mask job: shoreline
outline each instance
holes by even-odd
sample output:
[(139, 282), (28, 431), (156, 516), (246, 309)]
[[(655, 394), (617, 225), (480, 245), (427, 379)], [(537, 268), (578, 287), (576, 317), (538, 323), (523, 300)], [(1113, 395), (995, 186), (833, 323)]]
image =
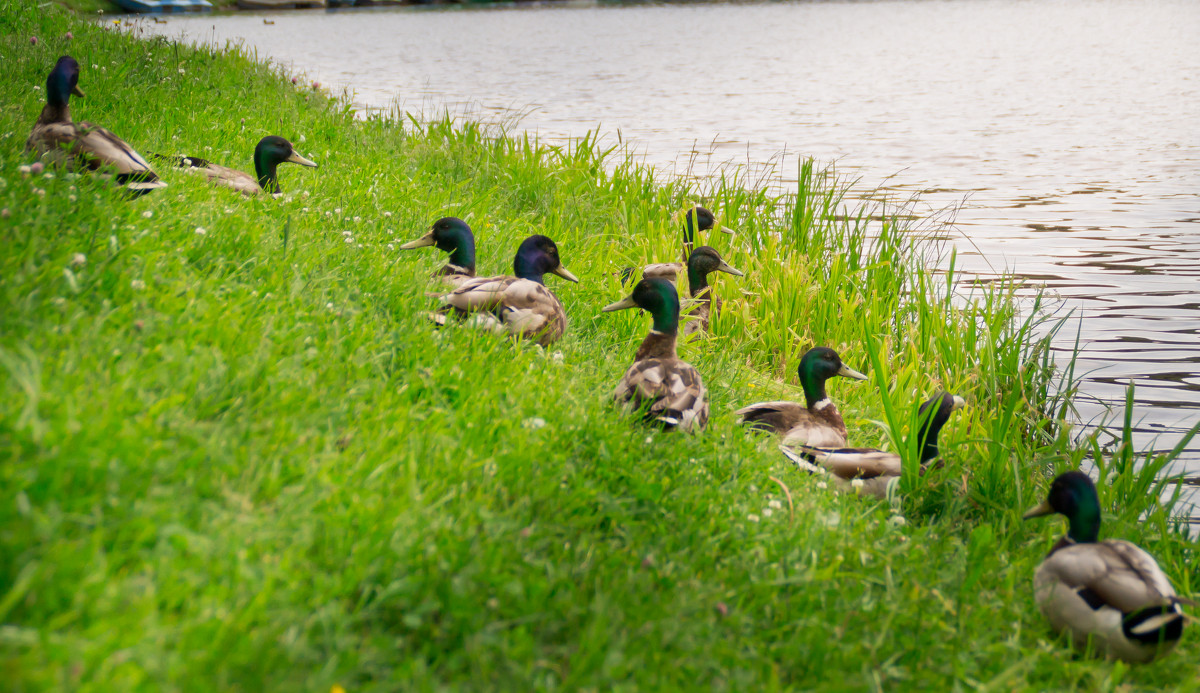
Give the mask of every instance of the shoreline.
[[(1046, 472), (1078, 465), (1092, 450), (1072, 443), (1064, 420), (1070, 386), (998, 285), (957, 309), (942, 296), (952, 279), (931, 272), (901, 218), (889, 218), (882, 238), (867, 242), (860, 208), (845, 208), (838, 182), (809, 167), (791, 197), (708, 182), (654, 181), (649, 170), (586, 141), (556, 148), (498, 135), (475, 123), (356, 117), (352, 107), (240, 52), (137, 39), (61, 13), (6, 7), (0, 33), (16, 53), (0, 116), (0, 207), (4, 208), (0, 327), (0, 432), (13, 452), (0, 467), (0, 565), (6, 676), (20, 688), (320, 690), (374, 690), (405, 680), (415, 688), (715, 688), (758, 690), (899, 687), (943, 689), (987, 680), (1044, 690), (1106, 684), (1159, 689), (1190, 683), (1195, 631), (1160, 665), (1130, 668), (1074, 658), (1032, 607), (1031, 574), (1063, 527), (1022, 523), (1020, 513), (1044, 493)], [(704, 436), (671, 436), (642, 427), (607, 401), (649, 324), (644, 315), (599, 313), (623, 294), (613, 271), (678, 254), (675, 210), (700, 200), (743, 235), (711, 239), (747, 276), (717, 284), (730, 303), (709, 337), (681, 347), (709, 386), (714, 418)], [(857, 444), (893, 447), (913, 425), (917, 395), (948, 388), (969, 400), (943, 433), (948, 465), (915, 484), (896, 506), (838, 493), (788, 466), (771, 442), (736, 427), (730, 411), (752, 401), (801, 398), (794, 371), (800, 354), (815, 343), (830, 345), (871, 381), (829, 385)], [(245, 169), (258, 136), (283, 133), (320, 169), (281, 168), (282, 199), (244, 199), (177, 170), (157, 169), (170, 187), (130, 201), (96, 177), (24, 174), (23, 140), (40, 107), (48, 65), (65, 52), (87, 57), (73, 116), (103, 124), (142, 152), (195, 154)], [(580, 285), (549, 282), (571, 321), (563, 341), (544, 350), (461, 329), (429, 330), (428, 274), (446, 260), (436, 252), (397, 250), (444, 214), (468, 219), (479, 240), (481, 274), (507, 272), (519, 239), (538, 232), (554, 238)], [(1195, 582), (1191, 543), (1147, 492), (1130, 449), (1106, 457), (1105, 533), (1141, 542), (1180, 586)]]

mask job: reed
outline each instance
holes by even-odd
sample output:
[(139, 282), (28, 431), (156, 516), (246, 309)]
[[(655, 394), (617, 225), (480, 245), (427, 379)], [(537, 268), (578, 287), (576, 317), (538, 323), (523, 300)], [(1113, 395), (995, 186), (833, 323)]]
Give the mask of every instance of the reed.
[[(805, 161), (794, 193), (747, 186), (736, 172), (708, 181), (665, 180), (596, 134), (565, 146), (454, 117), (401, 119), (366, 115), (235, 47), (186, 47), (78, 21), (64, 12), (12, 2), (0, 9), (0, 36), (7, 72), (0, 89), (0, 353), (0, 675), (10, 690), (293, 690), (706, 688), (740, 690), (993, 687), (1010, 689), (1183, 688), (1194, 684), (1194, 633), (1163, 663), (1135, 669), (1073, 658), (1032, 609), (1031, 572), (1062, 527), (1020, 523), (1020, 512), (1043, 493), (1049, 473), (1090, 462), (1104, 475), (1105, 533), (1137, 540), (1154, 553), (1185, 594), (1197, 581), (1188, 537), (1153, 498), (1161, 465), (1075, 437), (1067, 420), (1074, 372), (1055, 367), (1046, 339), (1065, 319), (1019, 307), (1010, 286), (971, 287), (933, 263), (940, 250), (903, 208), (853, 201), (843, 180)], [(645, 315), (598, 312), (623, 293), (613, 273), (626, 265), (677, 258), (680, 233), (670, 214), (700, 200), (742, 233), (712, 242), (746, 278), (720, 277), (717, 293), (732, 300), (709, 336), (681, 346), (709, 385), (714, 417), (704, 436), (666, 435), (633, 423), (607, 400), (648, 326)], [(800, 394), (793, 380), (797, 357), (814, 344), (830, 345), (873, 380), (831, 386), (856, 444), (900, 447), (924, 398), (943, 387), (970, 401), (941, 434), (949, 465), (929, 477), (905, 479), (898, 507), (838, 494), (787, 466), (770, 441), (737, 428), (729, 412), (746, 402)], [(24, 136), (39, 111), (48, 67), (66, 51), (81, 60), (85, 98), (73, 115), (105, 125), (143, 152), (185, 153), (243, 166), (262, 134), (284, 134), (321, 169), (281, 170), (282, 198), (246, 200), (175, 171), (160, 170), (170, 187), (131, 202), (97, 178), (22, 174)], [(580, 285), (550, 282), (572, 320), (565, 339), (545, 351), (465, 329), (428, 329), (428, 275), (444, 258), (395, 248), (444, 214), (465, 217), (477, 233), (480, 273), (508, 272), (518, 240), (534, 232), (554, 237)]]

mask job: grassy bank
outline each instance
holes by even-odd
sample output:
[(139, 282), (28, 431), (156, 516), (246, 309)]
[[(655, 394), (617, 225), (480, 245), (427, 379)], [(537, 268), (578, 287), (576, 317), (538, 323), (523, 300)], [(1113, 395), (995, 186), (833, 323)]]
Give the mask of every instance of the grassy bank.
[[(780, 200), (729, 182), (655, 184), (649, 172), (590, 141), (558, 149), (468, 123), (356, 120), (350, 108), (241, 55), (135, 39), (60, 12), (9, 4), (0, 9), (0, 41), (8, 70), (0, 87), (0, 337), (0, 676), (10, 690), (194, 690), (659, 689), (1197, 689), (1195, 631), (1163, 663), (1134, 668), (1072, 657), (1033, 609), (1030, 576), (1062, 524), (1020, 522), (1020, 512), (1044, 494), (1046, 474), (1095, 456), (1114, 485), (1102, 485), (1107, 536), (1126, 536), (1150, 548), (1184, 595), (1200, 581), (1190, 541), (1170, 525), (1129, 448), (1112, 452), (1071, 445), (1045, 347), (1001, 288), (952, 301), (953, 280), (925, 269), (930, 248), (898, 218), (846, 206), (835, 181), (806, 169), (797, 194)], [(719, 293), (735, 300), (714, 324), (714, 336), (683, 347), (709, 385), (714, 418), (704, 436), (661, 435), (630, 422), (606, 399), (648, 326), (646, 315), (598, 313), (621, 295), (616, 268), (678, 254), (673, 212), (700, 198), (743, 234), (712, 241), (747, 278), (720, 278)], [(914, 485), (900, 509), (837, 494), (787, 467), (770, 443), (737, 429), (729, 412), (750, 401), (800, 395), (793, 378), (797, 357), (815, 343), (832, 346), (872, 381), (831, 384), (856, 443), (885, 443), (911, 426), (917, 399), (945, 387), (970, 401), (943, 432), (948, 467)], [(284, 198), (247, 200), (162, 168), (170, 187), (130, 202), (93, 177), (23, 175), (23, 142), (42, 105), (46, 72), (67, 51), (84, 66), (74, 118), (102, 123), (143, 152), (186, 153), (249, 168), (251, 147), (264, 134), (284, 134), (321, 169), (283, 168)], [(468, 218), (477, 235), (482, 273), (506, 272), (519, 239), (534, 232), (554, 237), (580, 285), (554, 283), (571, 321), (566, 337), (547, 352), (458, 328), (436, 333), (425, 324), (427, 275), (444, 260), (431, 251), (396, 251), (442, 214)]]

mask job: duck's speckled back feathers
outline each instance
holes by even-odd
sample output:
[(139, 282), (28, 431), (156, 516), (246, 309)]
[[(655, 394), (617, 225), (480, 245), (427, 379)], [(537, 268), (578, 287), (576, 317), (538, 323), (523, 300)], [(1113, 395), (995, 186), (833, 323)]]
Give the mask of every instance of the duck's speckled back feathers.
[(643, 279), (635, 287), (631, 296), (603, 308), (605, 312), (636, 307), (649, 311), (653, 318), (654, 327), (640, 345), (633, 363), (618, 383), (613, 396), (617, 402), (638, 409), (644, 409), (646, 418), (659, 423), (669, 430), (700, 431), (706, 426), (709, 414), (706, 389), (698, 372), (692, 365), (678, 359), (676, 349), (679, 314), (679, 301), (674, 285), (662, 279)]

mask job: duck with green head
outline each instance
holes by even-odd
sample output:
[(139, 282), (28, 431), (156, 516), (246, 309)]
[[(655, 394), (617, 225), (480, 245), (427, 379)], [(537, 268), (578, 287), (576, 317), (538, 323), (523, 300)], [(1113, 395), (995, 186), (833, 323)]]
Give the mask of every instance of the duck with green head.
[(300, 155), (288, 140), (279, 136), (271, 135), (262, 138), (256, 146), (253, 156), (255, 175), (210, 162), (201, 158), (192, 156), (172, 157), (155, 154), (157, 158), (173, 162), (177, 166), (203, 175), (213, 184), (234, 189), (246, 196), (253, 196), (262, 193), (277, 194), (281, 192), (277, 170), (280, 164), (289, 162), (315, 168), (319, 165)]
[[(566, 328), (566, 316), (560, 301), (544, 284), (544, 274), (553, 273), (575, 283), (580, 281), (562, 265), (556, 243), (544, 235), (535, 235), (523, 240), (514, 259), (514, 276), (506, 275), (466, 279), (452, 292), (440, 298), (446, 309), (461, 318), (472, 317), (474, 324), (498, 333), (506, 333), (519, 339), (530, 339), (545, 347), (560, 339)], [(436, 313), (429, 316), (439, 325), (445, 325), (447, 313)]]
[[(695, 206), (681, 211), (683, 219), (682, 234), (682, 261), (678, 262), (650, 264), (642, 268), (642, 278), (660, 278), (673, 282), (677, 282), (678, 275), (688, 269), (688, 261), (692, 254), (699, 231), (710, 231), (715, 227), (727, 234), (736, 234), (733, 230), (724, 226), (717, 227), (717, 220), (712, 212), (701, 206)], [(634, 278), (634, 268), (630, 267), (621, 272), (622, 282), (627, 283)]]
[[(785, 456), (804, 470), (828, 475), (839, 488), (857, 490), (861, 493), (883, 499), (887, 497), (890, 487), (900, 479), (902, 459), (899, 454), (871, 448), (835, 448), (789, 443), (779, 445)], [(940, 432), (955, 411), (965, 406), (965, 401), (960, 397), (947, 393), (941, 393), (924, 402), (918, 410), (917, 440), (920, 445), (920, 462), (922, 473), (939, 455), (938, 441)]]
[(1091, 640), (1097, 652), (1109, 658), (1138, 663), (1148, 662), (1171, 651), (1181, 639), (1185, 617), (1179, 604), (1192, 602), (1177, 596), (1170, 582), (1153, 557), (1133, 543), (1120, 540), (1099, 540), (1101, 510), (1095, 485), (1087, 475), (1077, 470), (1060, 475), (1052, 482), (1047, 500), (1026, 512), (1023, 518), (1028, 519), (1058, 513), (1068, 518), (1068, 532), (1056, 542), (1034, 574), (1035, 602), (1056, 632), (1069, 631), (1074, 646), (1085, 650)]
[(78, 86), (80, 69), (76, 60), (69, 56), (62, 56), (49, 74), (46, 84), (46, 103), (37, 120), (26, 143), (26, 152), (33, 152), (48, 162), (71, 169), (81, 166), (88, 170), (111, 173), (118, 184), (139, 195), (168, 185), (157, 177), (146, 160), (124, 141), (103, 127), (87, 122), (74, 122), (70, 117), (69, 100), (71, 95), (83, 98), (84, 94)]
[(708, 281), (709, 275), (719, 271), (736, 276), (744, 276), (742, 272), (734, 268), (724, 261), (716, 250), (708, 246), (703, 246), (693, 251), (687, 262), (689, 289), (693, 304), (685, 314), (686, 320), (684, 327), (685, 336), (708, 331), (711, 316), (719, 311), (722, 301), (716, 297)]
[(827, 347), (814, 347), (804, 354), (798, 365), (798, 377), (805, 395), (805, 404), (789, 401), (772, 401), (752, 404), (733, 412), (741, 418), (740, 423), (756, 429), (779, 434), (787, 444), (827, 447), (844, 447), (847, 443), (847, 432), (841, 413), (826, 393), (826, 382), (837, 375), (856, 380), (865, 380), (866, 376), (843, 363), (838, 353)]
[(453, 217), (444, 217), (434, 222), (428, 232), (420, 238), (401, 245), (400, 249), (410, 249), (434, 246), (441, 251), (450, 253), (448, 263), (432, 275), (453, 286), (459, 286), (462, 282), (475, 277), (476, 270), (475, 247), (475, 240), (471, 229), (467, 223), (461, 219)]
[(673, 284), (663, 279), (651, 278), (640, 280), (629, 297), (604, 307), (603, 312), (634, 308), (645, 310), (651, 314), (653, 321), (651, 330), (636, 352), (633, 364), (629, 367), (615, 389), (614, 398), (617, 402), (645, 412), (646, 419), (660, 424), (668, 430), (699, 432), (705, 428), (709, 415), (706, 389), (698, 372), (693, 366), (679, 359), (676, 350), (680, 307), (678, 294)]

